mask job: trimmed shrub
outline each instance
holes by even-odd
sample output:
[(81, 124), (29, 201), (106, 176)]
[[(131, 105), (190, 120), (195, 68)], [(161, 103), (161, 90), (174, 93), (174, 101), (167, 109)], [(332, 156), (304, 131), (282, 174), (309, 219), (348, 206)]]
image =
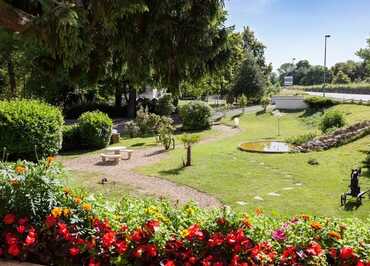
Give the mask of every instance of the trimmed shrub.
[(180, 116), (182, 120), (183, 124), (183, 129), (188, 130), (200, 130), (207, 129), (211, 127), (211, 120), (210, 122), (211, 115), (211, 111), (212, 109), (206, 104), (202, 102), (196, 101), (183, 105), (180, 109)]
[(320, 123), (320, 128), (322, 132), (326, 133), (334, 129), (343, 127), (345, 124), (344, 114), (338, 111), (332, 110), (333, 111), (326, 112), (323, 117)]
[(61, 149), (62, 141), (62, 136), (63, 118), (60, 110), (57, 108), (42, 102), (31, 100), (16, 100), (12, 101), (0, 101), (0, 149), (6, 148), (10, 159), (26, 159), (33, 160), (53, 154), (56, 154)]
[(176, 109), (173, 103), (173, 99), (171, 95), (167, 94), (160, 98), (159, 97), (155, 110), (156, 114), (163, 116), (170, 116), (175, 110)]
[(338, 102), (332, 99), (324, 97), (318, 96), (313, 96), (305, 98), (305, 102), (309, 107), (309, 108), (317, 110), (320, 109), (328, 108), (337, 104), (338, 104)]
[(67, 151), (77, 149), (81, 147), (81, 140), (80, 136), (79, 127), (76, 123), (75, 125), (65, 125), (63, 128), (63, 138), (62, 149), (63, 151)]
[(131, 139), (132, 138), (139, 136), (140, 130), (140, 129), (137, 124), (133, 121), (130, 121), (125, 124), (125, 125), (127, 132)]
[(113, 125), (112, 121), (108, 116), (108, 115), (99, 111), (92, 112), (87, 112), (81, 115), (78, 120), (81, 143), (84, 147), (91, 148), (102, 148), (106, 147), (109, 143), (111, 138)]

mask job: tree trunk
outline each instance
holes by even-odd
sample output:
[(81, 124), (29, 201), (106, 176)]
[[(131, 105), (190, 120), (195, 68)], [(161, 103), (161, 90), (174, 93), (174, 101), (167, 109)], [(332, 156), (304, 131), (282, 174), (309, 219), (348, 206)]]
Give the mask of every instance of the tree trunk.
[(10, 53), (9, 53), (6, 58), (7, 64), (8, 73), (10, 86), (11, 92), (11, 96), (12, 98), (16, 97), (16, 81), (14, 67), (12, 60), (12, 57)]
[(129, 91), (128, 111), (128, 118), (135, 118), (136, 114), (136, 100), (137, 94), (136, 89), (132, 86), (130, 86)]
[(115, 107), (120, 108), (122, 104), (123, 94), (123, 93), (120, 87), (117, 86), (115, 90)]
[(190, 145), (188, 146), (187, 147), (187, 154), (186, 167), (191, 166), (192, 164), (192, 156), (191, 151), (192, 153), (191, 149), (191, 145)]

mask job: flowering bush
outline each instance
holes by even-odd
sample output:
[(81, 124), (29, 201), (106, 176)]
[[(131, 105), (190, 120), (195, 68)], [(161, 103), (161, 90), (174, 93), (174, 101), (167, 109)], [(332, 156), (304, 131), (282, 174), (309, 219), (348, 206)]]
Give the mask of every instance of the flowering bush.
[[(2, 199), (0, 218), (0, 257), (50, 264), (63, 265), (162, 265), (166, 266), (181, 265), (341, 265), (369, 266), (370, 237), (369, 226), (370, 220), (364, 221), (353, 219), (346, 220), (314, 217), (303, 215), (288, 219), (267, 217), (259, 208), (255, 214), (246, 215), (232, 212), (229, 208), (210, 210), (201, 209), (190, 203), (181, 207), (173, 208), (169, 202), (123, 198), (121, 202), (114, 204), (99, 197), (64, 188), (57, 181), (61, 173), (55, 163), (46, 161), (38, 165), (31, 165), (17, 170), (18, 165), (1, 165), (1, 191), (12, 183), (15, 178), (23, 180), (11, 194), (9, 200)], [(25, 197), (21, 186), (29, 185), (27, 179), (36, 179), (36, 173), (43, 178), (56, 181), (48, 184), (56, 199), (49, 205), (37, 205), (35, 214), (31, 211), (18, 211), (18, 205), (31, 203), (31, 197)], [(44, 190), (44, 183), (40, 189), (35, 188), (35, 195), (42, 194)], [(19, 194), (23, 202), (15, 203)]]

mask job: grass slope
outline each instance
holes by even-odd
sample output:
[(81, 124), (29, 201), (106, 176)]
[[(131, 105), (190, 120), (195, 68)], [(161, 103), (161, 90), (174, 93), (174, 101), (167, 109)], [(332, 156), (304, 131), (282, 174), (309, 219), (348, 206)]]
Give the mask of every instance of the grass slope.
[[(257, 154), (238, 151), (237, 147), (240, 143), (251, 140), (272, 139), (281, 139), (317, 130), (310, 124), (306, 124), (303, 113), (290, 113), (280, 118), (281, 134), (277, 137), (277, 118), (268, 114), (258, 115), (254, 114), (246, 115), (241, 118), (242, 134), (214, 143), (196, 145), (193, 152), (194, 166), (186, 169), (182, 168), (181, 164), (184, 153), (184, 149), (177, 149), (171, 153), (169, 157), (158, 164), (138, 169), (142, 173), (162, 177), (178, 183), (187, 185), (215, 196), (225, 203), (239, 210), (250, 211), (258, 207), (263, 208), (266, 212), (290, 215), (305, 213), (309, 214), (346, 217), (368, 217), (370, 212), (370, 200), (364, 200), (364, 204), (357, 209), (349, 208), (345, 210), (339, 206), (339, 200), (340, 194), (347, 190), (351, 168), (358, 166), (365, 157), (364, 150), (370, 150), (370, 136), (344, 146), (326, 151), (306, 154)], [(351, 124), (357, 121), (370, 118), (370, 107), (355, 105), (341, 105), (333, 107), (345, 113), (347, 122)], [(370, 188), (370, 174), (366, 173), (361, 179), (361, 188)], [(319, 166), (311, 166), (306, 162), (313, 157), (319, 162)], [(263, 198), (264, 201), (253, 199), (257, 196)], [(273, 192), (281, 195), (279, 196), (267, 195)], [(241, 200), (246, 205), (239, 205)]]

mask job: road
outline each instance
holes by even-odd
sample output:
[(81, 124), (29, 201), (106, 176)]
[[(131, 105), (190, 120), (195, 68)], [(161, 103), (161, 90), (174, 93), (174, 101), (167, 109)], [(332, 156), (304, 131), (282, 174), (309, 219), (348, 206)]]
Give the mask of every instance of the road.
[[(256, 112), (261, 111), (264, 109), (259, 105), (255, 105), (253, 106), (245, 107), (244, 109), (245, 113)], [(239, 108), (235, 109), (229, 110), (226, 112), (226, 116), (235, 116), (240, 114), (243, 112), (243, 108)], [(215, 119), (224, 115), (224, 112), (218, 111), (220, 112), (217, 112), (213, 113), (212, 118)]]
[[(370, 101), (370, 95), (362, 94), (356, 94), (338, 93), (325, 93), (325, 95), (326, 97), (338, 100), (352, 100), (361, 101), (359, 100), (366, 101)], [(321, 96), (324, 94), (321, 92), (306, 92), (307, 94), (315, 96)]]

